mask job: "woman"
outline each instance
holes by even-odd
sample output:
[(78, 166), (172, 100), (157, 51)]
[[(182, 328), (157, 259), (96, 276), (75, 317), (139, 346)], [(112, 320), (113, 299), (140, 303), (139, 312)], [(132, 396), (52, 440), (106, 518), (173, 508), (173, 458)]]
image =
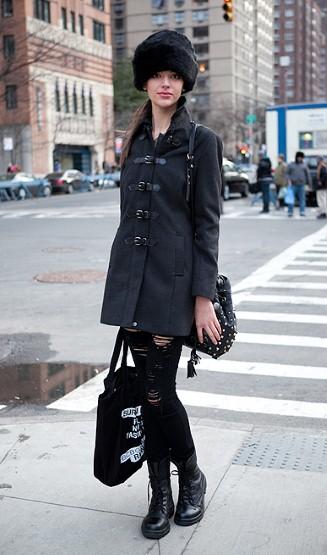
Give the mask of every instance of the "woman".
[(186, 183), (186, 159), (192, 125), (183, 94), (193, 89), (198, 69), (193, 48), (189, 40), (178, 32), (165, 30), (153, 34), (138, 46), (133, 59), (134, 81), (136, 88), (147, 92), (148, 100), (137, 112), (127, 133), (122, 155), (121, 194), (121, 221), (112, 248), (101, 316), (102, 323), (123, 327), (136, 367), (143, 373), (145, 382), (144, 423), (146, 435), (146, 454), (152, 490), (152, 497), (148, 513), (141, 524), (144, 537), (157, 539), (170, 532), (169, 518), (175, 513), (170, 483), (170, 460), (176, 465), (179, 473), (179, 496), (174, 519), (176, 524), (187, 526), (198, 522), (203, 516), (206, 479), (199, 467), (186, 411), (177, 396), (175, 380), (183, 343), (183, 336), (189, 334), (194, 317), (200, 342), (206, 333), (215, 343), (219, 340), (221, 329), (212, 305), (217, 273), (218, 239), (222, 151), (221, 142), (211, 130), (201, 126), (197, 131), (194, 154), (195, 198), (195, 220), (196, 234), (193, 239), (190, 209), (185, 197)]
[(317, 187), (316, 194), (317, 202), (319, 210), (319, 214), (317, 216), (318, 219), (325, 219), (327, 216), (327, 165), (325, 161), (322, 157), (318, 157), (317, 176)]
[(263, 157), (259, 162), (257, 170), (257, 181), (261, 191), (262, 191), (263, 206), (262, 213), (269, 213), (270, 195), (270, 187), (273, 182), (272, 171), (272, 165), (270, 159), (267, 157)]

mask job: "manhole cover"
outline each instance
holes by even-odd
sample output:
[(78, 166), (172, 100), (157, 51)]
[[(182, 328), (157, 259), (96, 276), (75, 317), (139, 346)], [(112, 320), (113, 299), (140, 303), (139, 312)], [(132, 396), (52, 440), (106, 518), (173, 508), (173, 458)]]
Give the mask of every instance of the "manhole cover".
[(44, 249), (43, 248), (43, 252), (52, 253), (66, 253), (79, 252), (84, 250), (83, 248), (79, 247), (72, 247), (66, 246), (68, 247), (48, 247)]
[(54, 272), (39, 274), (34, 277), (34, 280), (39, 282), (46, 283), (87, 283), (99, 281), (103, 280), (106, 276), (105, 272), (83, 269), (85, 270), (69, 271), (64, 271)]

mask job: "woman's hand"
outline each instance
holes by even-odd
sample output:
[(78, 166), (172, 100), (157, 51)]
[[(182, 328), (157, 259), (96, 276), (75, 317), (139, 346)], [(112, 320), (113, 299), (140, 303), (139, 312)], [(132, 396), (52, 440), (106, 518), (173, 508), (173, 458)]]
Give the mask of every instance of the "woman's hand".
[(214, 344), (217, 344), (220, 338), (221, 334), (221, 326), (216, 316), (214, 309), (213, 304), (211, 300), (205, 297), (197, 296), (195, 299), (195, 312), (194, 310), (195, 323), (197, 331), (197, 335), (200, 342), (202, 344), (204, 339), (203, 334), (205, 332)]

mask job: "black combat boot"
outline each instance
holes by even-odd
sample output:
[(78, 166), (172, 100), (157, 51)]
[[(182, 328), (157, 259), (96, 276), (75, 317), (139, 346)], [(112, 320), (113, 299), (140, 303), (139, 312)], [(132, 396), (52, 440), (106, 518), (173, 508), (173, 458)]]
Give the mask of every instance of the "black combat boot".
[(205, 476), (198, 466), (197, 463), (196, 453), (195, 452), (185, 461), (179, 462), (173, 461), (177, 466), (179, 477), (179, 495), (174, 520), (177, 525), (184, 526), (192, 525), (200, 521), (204, 514), (204, 496), (206, 492), (206, 480)]
[(148, 465), (150, 480), (152, 491), (152, 496), (147, 516), (144, 519), (142, 525), (142, 532), (145, 537), (151, 539), (159, 539), (167, 534), (170, 530), (169, 518), (173, 517), (174, 509), (174, 505), (172, 495), (170, 480), (170, 459), (167, 457), (158, 462), (152, 462), (148, 461)]

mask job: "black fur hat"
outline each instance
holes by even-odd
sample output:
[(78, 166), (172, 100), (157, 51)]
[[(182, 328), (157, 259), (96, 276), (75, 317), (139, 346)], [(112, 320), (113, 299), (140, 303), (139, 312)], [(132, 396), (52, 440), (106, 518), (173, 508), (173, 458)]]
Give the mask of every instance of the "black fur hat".
[(133, 60), (134, 80), (135, 87), (139, 90), (143, 90), (144, 85), (149, 78), (157, 72), (168, 70), (174, 71), (183, 78), (184, 84), (184, 92), (191, 91), (194, 86), (198, 70), (197, 58), (192, 44), (186, 36), (176, 31), (170, 30), (162, 30), (151, 35), (138, 45), (135, 51)]

